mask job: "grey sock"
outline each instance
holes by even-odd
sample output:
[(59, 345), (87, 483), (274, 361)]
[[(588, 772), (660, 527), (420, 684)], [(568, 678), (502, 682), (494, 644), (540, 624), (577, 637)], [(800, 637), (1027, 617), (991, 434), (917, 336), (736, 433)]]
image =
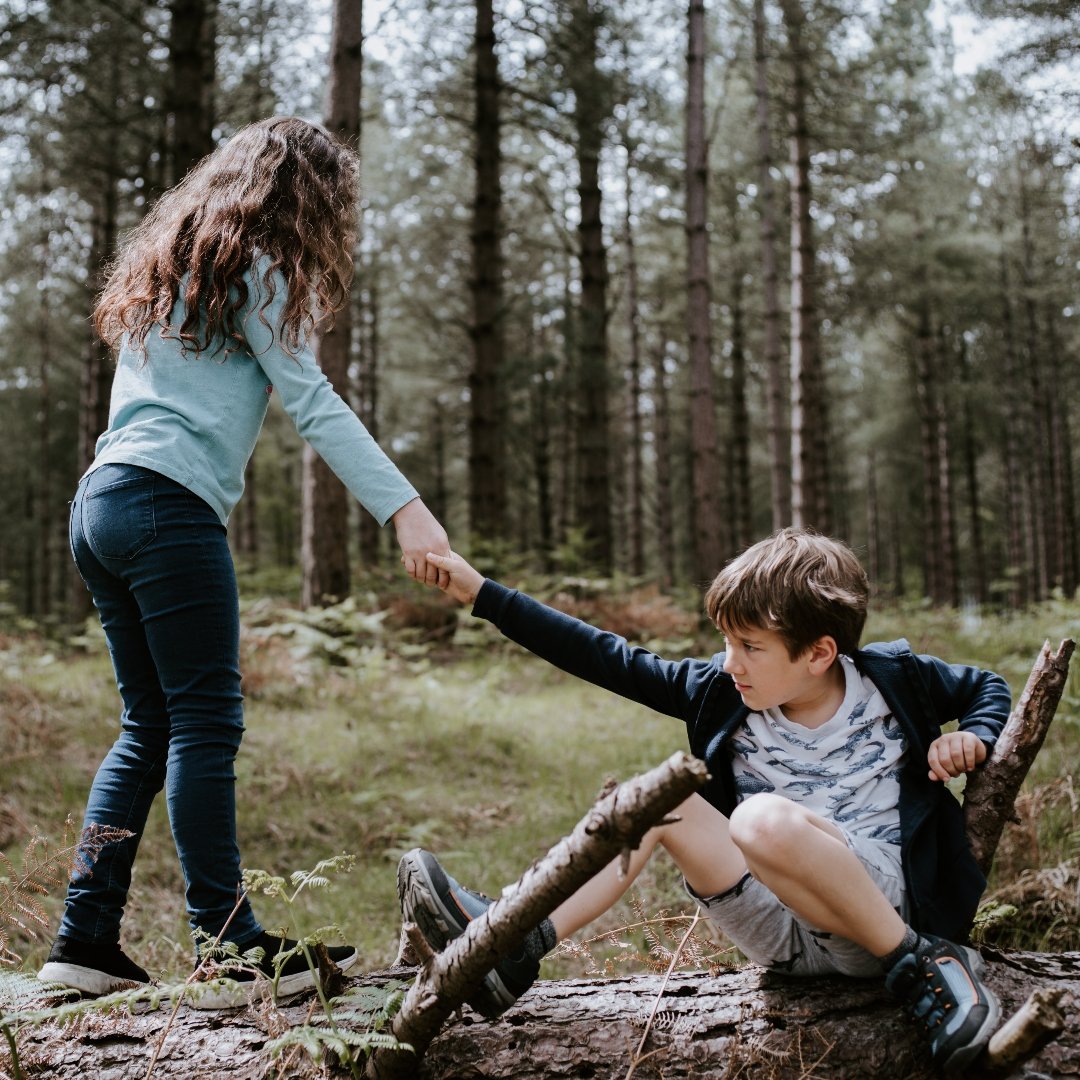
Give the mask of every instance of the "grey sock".
[(919, 942), (919, 935), (908, 925), (903, 938), (897, 947), (889, 953), (879, 958), (883, 971), (888, 972), (901, 958), (914, 950)]
[(540, 960), (557, 945), (557, 935), (553, 924), (550, 918), (545, 918), (541, 923), (527, 934), (524, 940), (524, 947), (526, 952), (532, 959)]

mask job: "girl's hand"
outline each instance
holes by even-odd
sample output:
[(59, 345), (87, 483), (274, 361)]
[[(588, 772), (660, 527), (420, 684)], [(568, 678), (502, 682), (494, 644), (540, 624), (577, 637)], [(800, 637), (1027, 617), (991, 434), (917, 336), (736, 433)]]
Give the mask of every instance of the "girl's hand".
[(954, 731), (941, 736), (932, 743), (928, 751), (929, 778), (944, 781), (971, 771), (987, 758), (987, 750), (985, 744), (972, 732)]
[(449, 541), (445, 530), (420, 499), (415, 498), (396, 511), (391, 518), (396, 531), (396, 537), (403, 554), (401, 560), (407, 573), (415, 580), (428, 585), (445, 588), (446, 577), (439, 569), (428, 561), (427, 554), (432, 551), (450, 553)]
[(474, 603), (485, 578), (461, 556), (451, 551), (448, 556), (441, 556), (431, 552), (427, 552), (427, 561), (437, 567), (439, 572), (439, 587), (456, 601), (470, 606)]

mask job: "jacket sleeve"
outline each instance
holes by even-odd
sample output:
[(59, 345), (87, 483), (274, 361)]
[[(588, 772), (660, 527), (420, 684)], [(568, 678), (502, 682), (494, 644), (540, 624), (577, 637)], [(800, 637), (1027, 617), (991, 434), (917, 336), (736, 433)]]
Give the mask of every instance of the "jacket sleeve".
[(491, 622), (507, 637), (564, 671), (667, 715), (684, 719), (693, 714), (695, 701), (703, 692), (715, 668), (715, 661), (688, 659), (680, 661), (665, 660), (649, 650), (631, 645), (621, 636), (595, 628), (589, 624), (545, 605), (531, 597), (486, 579), (475, 601), (472, 613)]
[(262, 278), (262, 263), (257, 263), (246, 278), (250, 297), (243, 313), (243, 329), (251, 352), (278, 394), (299, 435), (310, 444), (361, 504), (383, 525), (400, 508), (418, 496), (416, 491), (372, 437), (348, 404), (340, 397), (320, 368), (307, 341), (295, 354), (284, 348), (279, 330), (287, 293), (285, 278), (276, 271), (272, 298)]
[(943, 724), (956, 719), (960, 730), (974, 732), (990, 749), (994, 745), (1008, 717), (1011, 706), (1011, 697), (1008, 685), (1002, 677), (990, 671), (970, 666), (949, 664), (934, 656), (918, 655), (916, 659), (922, 679), (930, 694), (938, 721)]

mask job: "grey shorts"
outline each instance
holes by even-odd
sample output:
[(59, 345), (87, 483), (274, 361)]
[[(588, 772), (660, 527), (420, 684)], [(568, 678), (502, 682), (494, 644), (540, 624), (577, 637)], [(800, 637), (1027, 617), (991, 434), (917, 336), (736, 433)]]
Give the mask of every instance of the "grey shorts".
[[(687, 892), (701, 906), (716, 925), (747, 958), (771, 971), (788, 975), (805, 976), (837, 974), (859, 977), (882, 976), (879, 960), (860, 946), (840, 936), (823, 932), (803, 922), (762, 883), (748, 874), (735, 887), (716, 896), (701, 898), (684, 882)], [(903, 878), (896, 863), (879, 842), (845, 834), (848, 845), (860, 860), (874, 882), (905, 921), (909, 918)]]

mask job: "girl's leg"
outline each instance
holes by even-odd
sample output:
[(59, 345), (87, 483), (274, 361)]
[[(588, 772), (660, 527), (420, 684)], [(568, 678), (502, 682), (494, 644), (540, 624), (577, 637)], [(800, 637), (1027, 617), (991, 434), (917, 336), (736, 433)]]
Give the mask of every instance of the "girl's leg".
[[(238, 606), (234, 573), (223, 526), (208, 505), (183, 487), (159, 475), (129, 466), (103, 466), (90, 475), (73, 509), (72, 548), (103, 620), (124, 705), (121, 736), (100, 769), (88, 803), (87, 820), (130, 829), (136, 837), (103, 852), (90, 877), (72, 883), (62, 932), (88, 940), (116, 940), (134, 854), (153, 796), (166, 783), (171, 827), (187, 885), (187, 905), (192, 924), (215, 936), (234, 909), (240, 880), (240, 861), (235, 837), (234, 760), (243, 730), (238, 653)], [(242, 942), (255, 937), (261, 929), (245, 902), (230, 923), (229, 938)]]
[(723, 892), (733, 887), (747, 873), (747, 864), (741, 852), (731, 839), (728, 820), (714, 807), (698, 794), (691, 796), (672, 813), (679, 821), (650, 830), (632, 853), (627, 873), (620, 878), (620, 861), (615, 860), (555, 910), (551, 916), (559, 940), (570, 936), (612, 907), (628, 889), (659, 844), (667, 850), (697, 895), (707, 896)]
[(164, 783), (169, 730), (165, 703), (144, 634), (139, 609), (125, 583), (107, 568), (95, 552), (86, 516), (88, 488), (96, 501), (90, 509), (109, 518), (98, 525), (105, 551), (125, 562), (152, 538), (152, 514), (148, 520), (145, 485), (122, 484), (123, 471), (105, 467), (81, 482), (71, 506), (70, 539), (73, 556), (97, 608), (106, 636), (122, 701), (121, 733), (99, 767), (90, 790), (84, 820), (84, 832), (98, 825), (132, 832), (131, 838), (103, 846), (93, 864), (76, 869), (69, 884), (65, 912), (58, 930), (59, 936), (93, 944), (113, 944), (119, 941), (120, 925), (130, 883), (132, 866), (153, 799)]
[(165, 788), (171, 829), (185, 879), (187, 908), (191, 925), (214, 938), (225, 926), (227, 939), (247, 943), (261, 931), (246, 899), (237, 907), (241, 889), (241, 866), (236, 834), (235, 777), (234, 763), (244, 730), (239, 655), (239, 607), (235, 574), (225, 529), (209, 505), (178, 484), (159, 476), (155, 483), (154, 505), (157, 530), (152, 562), (132, 587), (142, 610), (148, 645), (157, 671), (169, 715), (170, 729)]
[(751, 873), (804, 922), (824, 932), (847, 938), (877, 957), (886, 956), (903, 941), (907, 927), (887, 897), (881, 892), (837, 828), (795, 803), (776, 795), (760, 794), (747, 799), (736, 808), (730, 822), (730, 837), (740, 850)]

